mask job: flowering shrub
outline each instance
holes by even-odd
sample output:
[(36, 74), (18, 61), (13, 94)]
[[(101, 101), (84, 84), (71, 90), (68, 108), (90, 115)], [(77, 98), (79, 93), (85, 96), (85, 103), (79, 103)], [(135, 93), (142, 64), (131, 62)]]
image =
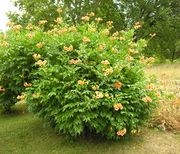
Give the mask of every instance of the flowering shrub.
[[(1, 77), (1, 86), (2, 95), (7, 98), (11, 96), (14, 100), (26, 101), (30, 110), (40, 117), (47, 120), (55, 125), (58, 129), (62, 133), (72, 137), (76, 137), (88, 132), (93, 132), (110, 139), (118, 139), (127, 134), (136, 132), (140, 126), (146, 122), (157, 102), (159, 94), (157, 89), (149, 83), (144, 74), (143, 68), (146, 63), (151, 63), (153, 58), (144, 58), (141, 53), (146, 45), (146, 41), (142, 39), (136, 42), (133, 41), (134, 29), (111, 33), (112, 23), (110, 20), (106, 26), (100, 24), (102, 18), (94, 18), (91, 13), (86, 16), (82, 18), (82, 23), (76, 26), (71, 26), (67, 24), (60, 18), (55, 21), (54, 28), (44, 33), (42, 26), (44, 22), (40, 22), (40, 28), (29, 25), (25, 28), (13, 28), (9, 32), (7, 38), (3, 39), (1, 47), (1, 57), (0, 59), (3, 66), (0, 71), (4, 74)], [(137, 23), (135, 28), (137, 30)]]

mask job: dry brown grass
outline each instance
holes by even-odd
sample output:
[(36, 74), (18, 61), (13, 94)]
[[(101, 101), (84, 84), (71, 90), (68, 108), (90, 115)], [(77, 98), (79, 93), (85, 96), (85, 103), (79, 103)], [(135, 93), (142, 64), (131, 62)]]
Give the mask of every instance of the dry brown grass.
[(161, 102), (160, 100), (159, 107), (154, 115), (152, 119), (152, 126), (154, 126), (162, 129), (163, 130), (175, 130), (179, 132), (180, 130), (180, 64), (164, 64), (155, 66), (152, 67), (147, 69), (146, 71), (148, 75), (155, 75), (158, 79), (160, 82), (160, 86), (161, 90), (165, 93), (166, 97), (165, 96)]
[(157, 127), (163, 130), (167, 130), (179, 132), (180, 130), (180, 101), (178, 100), (179, 103), (177, 104), (173, 103), (177, 101), (164, 101), (164, 100), (159, 103), (159, 107), (157, 111), (155, 113), (152, 118), (152, 125), (153, 127)]
[(149, 68), (146, 70), (148, 74), (153, 75), (153, 74), (157, 76), (160, 79), (166, 79), (173, 80), (175, 79), (180, 80), (180, 64), (159, 64), (161, 65), (156, 65), (150, 68)]

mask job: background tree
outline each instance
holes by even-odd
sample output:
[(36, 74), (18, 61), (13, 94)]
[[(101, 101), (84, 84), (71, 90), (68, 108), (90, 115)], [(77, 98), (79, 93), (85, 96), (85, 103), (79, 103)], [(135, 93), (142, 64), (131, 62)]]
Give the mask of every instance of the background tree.
[(55, 19), (59, 16), (57, 11), (56, 11), (58, 7), (58, 2), (57, 2), (54, 0), (30, 0), (32, 1), (26, 0), (16, 0), (15, 2), (14, 0), (14, 5), (20, 10), (17, 12), (10, 12), (7, 14), (10, 20), (11, 21), (17, 24), (26, 25), (29, 23), (38, 23), (38, 21), (43, 20), (48, 20), (48, 24), (45, 26), (49, 27), (50, 23), (51, 25), (53, 21), (54, 23), (54, 19)]
[(14, 2), (14, 4), (19, 10), (18, 12), (9, 12), (8, 15), (9, 19), (13, 22), (17, 24), (25, 25), (29, 23), (30, 22), (35, 24), (36, 23), (40, 20), (48, 20), (47, 28), (48, 27), (50, 26), (59, 15), (57, 11), (56, 11), (60, 6), (63, 10), (63, 16), (71, 23), (75, 24), (81, 21), (81, 17), (85, 15), (90, 12), (94, 12), (95, 13), (97, 17), (102, 17), (104, 20), (104, 22), (111, 20), (113, 20), (115, 29), (120, 29), (124, 28), (124, 23), (125, 25), (123, 13), (119, 11), (119, 8), (113, 0), (30, 0), (32, 1), (26, 0), (18, 0)]
[(171, 59), (172, 61), (176, 58), (178, 58), (178, 53), (176, 53), (175, 46), (176, 42), (180, 39), (180, 1), (178, 0), (118, 0), (118, 5), (119, 5), (121, 9), (125, 14), (127, 25), (132, 26), (135, 22), (139, 21), (142, 25), (142, 27), (138, 32), (136, 35), (137, 38), (148, 38), (150, 33), (156, 33), (156, 37), (151, 40), (148, 45), (148, 49), (147, 54), (159, 56), (161, 59), (164, 58)]

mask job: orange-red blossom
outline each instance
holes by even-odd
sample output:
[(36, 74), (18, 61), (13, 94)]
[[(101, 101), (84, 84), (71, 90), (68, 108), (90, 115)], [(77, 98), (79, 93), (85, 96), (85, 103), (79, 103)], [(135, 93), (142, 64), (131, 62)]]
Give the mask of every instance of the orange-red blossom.
[(81, 62), (81, 60), (79, 59), (72, 59), (68, 62), (71, 64), (76, 64)]
[(83, 37), (83, 42), (85, 43), (89, 43), (91, 40), (87, 37)]
[(78, 80), (78, 84), (80, 85), (84, 85), (89, 83), (87, 82), (82, 80)]
[(24, 85), (24, 87), (31, 87), (33, 85), (30, 83), (25, 82)]
[(26, 95), (19, 95), (18, 94), (17, 99), (22, 101), (23, 100), (25, 99)]
[(109, 65), (111, 63), (107, 60), (103, 60), (105, 61), (101, 61), (101, 64), (105, 65)]
[(94, 85), (93, 87), (92, 85), (92, 90), (99, 90), (99, 86), (98, 85)]
[(89, 16), (84, 16), (80, 19), (84, 21), (89, 21)]
[(104, 97), (103, 93), (98, 91), (95, 92), (96, 96), (95, 94), (96, 99), (100, 99)]
[(44, 66), (48, 63), (47, 62), (46, 60), (42, 61), (44, 60), (39, 60), (34, 64), (41, 66), (39, 67)]
[(116, 89), (121, 89), (122, 85), (122, 83), (118, 81), (114, 83), (115, 90)]
[(151, 97), (147, 96), (145, 97), (144, 97), (141, 99), (145, 102), (152, 102), (152, 101)]
[(118, 111), (123, 109), (123, 105), (121, 103), (117, 103), (113, 105), (115, 111)]
[(68, 47), (64, 46), (63, 50), (64, 48), (64, 50), (69, 52), (73, 50), (73, 46), (71, 45)]
[(38, 48), (42, 48), (43, 47), (43, 43), (41, 42), (40, 42), (36, 44), (37, 49)]
[(41, 55), (39, 54), (33, 54), (33, 58), (36, 60), (40, 59), (41, 57)]
[(120, 136), (124, 136), (125, 135), (127, 131), (125, 127), (123, 130), (121, 130), (117, 131), (117, 135)]
[(109, 75), (113, 73), (113, 68), (111, 66), (111, 68), (104, 70), (104, 74), (105, 76)]

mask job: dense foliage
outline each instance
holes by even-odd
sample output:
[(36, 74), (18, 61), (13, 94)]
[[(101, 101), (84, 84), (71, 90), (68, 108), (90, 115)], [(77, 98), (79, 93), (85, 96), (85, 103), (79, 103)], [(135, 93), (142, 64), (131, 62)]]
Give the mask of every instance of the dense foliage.
[(138, 21), (142, 23), (142, 28), (136, 32), (134, 37), (138, 39), (141, 38), (148, 39), (150, 36), (155, 35), (154, 39), (151, 39), (144, 53), (149, 56), (150, 55), (154, 55), (159, 58), (162, 62), (164, 59), (168, 59), (172, 61), (180, 57), (180, 50), (176, 48), (176, 44), (179, 42), (180, 38), (180, 0), (115, 0), (83, 0), (79, 1), (69, 0), (30, 0), (32, 1), (24, 0), (15, 0), (15, 5), (21, 11), (9, 13), (9, 19), (17, 24), (25, 25), (29, 22), (36, 24), (38, 20), (47, 20), (48, 18), (48, 23), (46, 23), (46, 29), (49, 29), (54, 20), (58, 17), (58, 13), (54, 11), (60, 6), (63, 7), (64, 13), (63, 15), (69, 23), (79, 23), (81, 20), (81, 16), (83, 16), (88, 12), (92, 11), (96, 14), (104, 19), (104, 23), (110, 20), (114, 22), (114, 31), (123, 29), (126, 27), (133, 27), (134, 23)]
[(146, 79), (143, 70), (144, 65), (149, 65), (153, 60), (153, 58), (146, 58), (141, 54), (146, 45), (146, 41), (142, 39), (135, 42), (133, 37), (134, 35), (134, 30), (141, 27), (140, 23), (134, 24), (134, 29), (112, 33), (111, 30), (113, 26), (111, 21), (108, 21), (106, 26), (100, 24), (102, 18), (95, 18), (93, 11), (82, 18), (82, 23), (75, 26), (71, 26), (65, 23), (60, 16), (56, 20), (52, 30), (44, 31), (45, 20), (39, 21), (39, 28), (30, 24), (24, 29), (19, 25), (11, 25), (10, 23), (11, 28), (6, 35), (2, 35), (0, 43), (0, 62), (2, 66), (0, 70), (1, 75), (0, 82), (0, 98), (6, 100), (10, 100), (12, 103), (0, 104), (4, 108), (9, 107), (17, 101), (25, 101), (28, 105), (30, 110), (40, 117), (48, 121), (52, 124), (61, 132), (71, 137), (76, 137), (85, 133), (96, 133), (110, 139), (118, 139), (128, 133), (135, 133), (141, 125), (145, 123), (150, 115), (158, 100), (159, 93), (157, 88)]

